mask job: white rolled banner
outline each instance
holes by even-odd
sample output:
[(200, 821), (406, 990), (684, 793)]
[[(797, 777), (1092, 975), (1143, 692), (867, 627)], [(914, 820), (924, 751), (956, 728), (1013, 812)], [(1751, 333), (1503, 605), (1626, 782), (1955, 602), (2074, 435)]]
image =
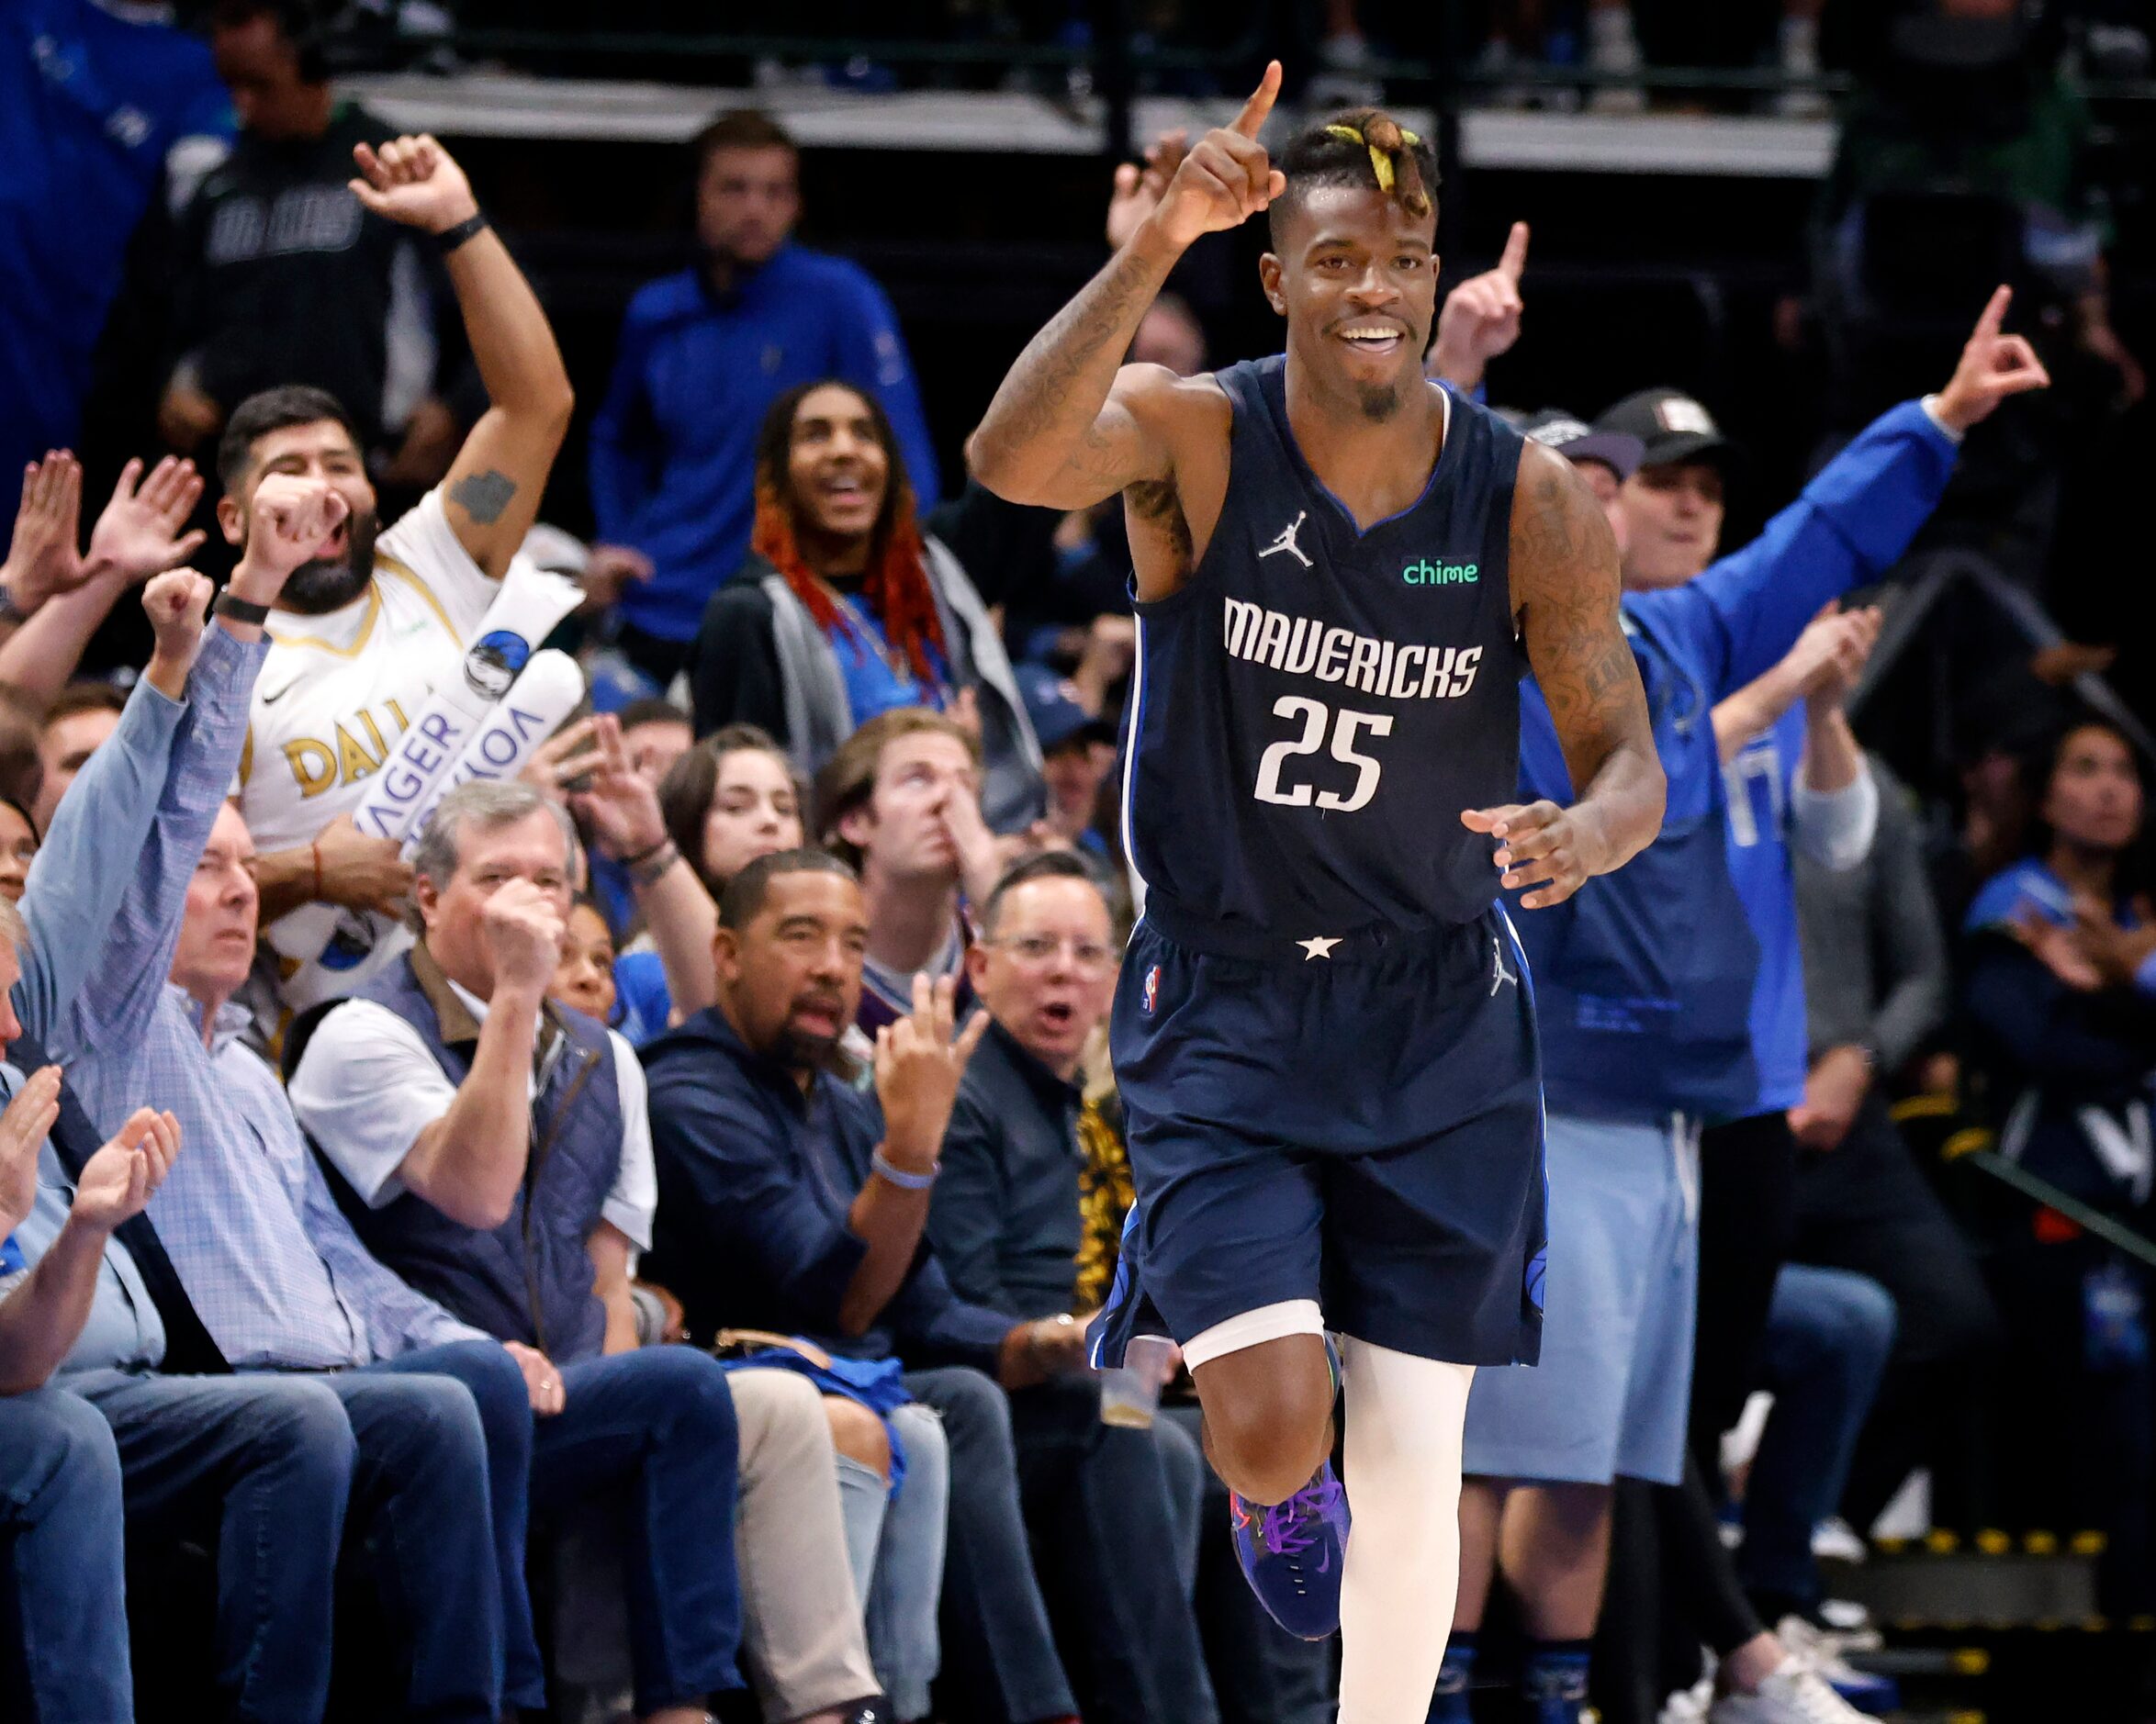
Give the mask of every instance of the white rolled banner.
[[(357, 829), (371, 835), (404, 839), (413, 817), (533, 656), (540, 643), (583, 598), (578, 585), (521, 558), (513, 559), (495, 599), (478, 624), (458, 668), (435, 688), (399, 737), (353, 813)], [(309, 903), (288, 913), (264, 930), (268, 942), (282, 957), (309, 964), (321, 958), (331, 970), (348, 970), (360, 962), (389, 919), (360, 914), (331, 904)]]
[(353, 815), (361, 834), (401, 840), (413, 830), (418, 813), (484, 722), (490, 710), (511, 688), (553, 628), (581, 600), (581, 589), (574, 583), (527, 564), (513, 565), (464, 656), (460, 672), (438, 686), (398, 741)]
[(542, 744), (554, 734), (584, 697), (586, 685), (582, 670), (569, 655), (551, 648), (535, 655), (505, 696), (488, 711), (483, 722), (448, 770), (438, 778), (412, 819), (403, 853), (409, 861), (436, 805), (448, 792), (473, 778), (513, 778)]

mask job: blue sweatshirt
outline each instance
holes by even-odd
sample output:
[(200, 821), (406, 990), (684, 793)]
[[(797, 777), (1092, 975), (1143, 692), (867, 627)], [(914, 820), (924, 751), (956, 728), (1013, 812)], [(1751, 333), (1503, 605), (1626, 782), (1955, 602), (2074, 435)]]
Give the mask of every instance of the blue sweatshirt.
[[(1649, 1119), (1676, 1110), (1725, 1119), (1762, 1111), (1761, 1051), (1753, 1037), (1754, 1000), (1764, 945), (1795, 954), (1794, 909), (1786, 886), (1748, 908), (1730, 868), (1725, 783), (1711, 719), (1712, 706), (1776, 665), (1823, 605), (1891, 568), (1933, 510), (1952, 471), (1957, 447), (1915, 401), (1891, 409), (1846, 447), (1755, 540), (1680, 588), (1625, 594), (1623, 608), (1668, 787), (1666, 820), (1656, 841), (1617, 873), (1591, 880), (1566, 903), (1517, 916), (1538, 1000), (1547, 1103), (1555, 1111)], [(1522, 798), (1575, 799), (1546, 703), (1531, 679), (1522, 686)]]
[(189, 138), (230, 138), (233, 127), (229, 103), (204, 42), (166, 24), (120, 17), (85, 0), (9, 0), (0, 6), (0, 474), (19, 475), (26, 461), (75, 442), (95, 349), (121, 275), (128, 241), (175, 145)]
[(747, 555), (752, 522), (755, 442), (770, 405), (795, 386), (836, 376), (874, 396), (890, 419), (921, 510), (938, 499), (938, 476), (932, 443), (894, 311), (875, 281), (851, 262), (789, 244), (721, 297), (698, 267), (649, 283), (634, 297), (624, 319), (610, 389), (591, 425), (590, 487), (601, 541), (638, 548), (657, 565), (653, 580), (629, 586), (619, 606), (624, 621), (652, 635), (685, 643), (694, 635), (711, 593), (736, 572)]

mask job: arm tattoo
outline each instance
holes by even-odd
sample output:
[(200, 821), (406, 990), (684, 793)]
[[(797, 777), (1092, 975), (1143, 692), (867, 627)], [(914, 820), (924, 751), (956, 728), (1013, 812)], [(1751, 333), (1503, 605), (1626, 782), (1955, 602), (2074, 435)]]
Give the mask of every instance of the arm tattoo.
[(1645, 726), (1644, 695), (1617, 605), (1621, 588), (1615, 543), (1599, 508), (1570, 476), (1538, 460), (1535, 472), (1521, 472), (1522, 495), (1514, 515), (1510, 553), (1518, 588), (1524, 599), (1524, 637), (1534, 670), (1580, 789), (1586, 786), (1576, 768), (1584, 762), (1591, 771), (1627, 731)]
[(1017, 399), (1009, 431), (1020, 441), (1052, 432), (1066, 412), (1074, 386), (1106, 355), (1118, 364), (1136, 324), (1157, 294), (1159, 284), (1143, 260), (1123, 251), (1033, 339), (1014, 366), (1008, 383), (1017, 386)]
[(497, 522), (517, 492), (517, 484), (498, 470), (489, 470), (467, 476), (452, 487), (450, 498), (463, 508), (473, 521), (480, 526), (491, 526)]
[(1134, 515), (1158, 526), (1167, 537), (1179, 572), (1189, 573), (1193, 563), (1193, 540), (1173, 480), (1140, 481), (1128, 487), (1125, 492), (1128, 509)]

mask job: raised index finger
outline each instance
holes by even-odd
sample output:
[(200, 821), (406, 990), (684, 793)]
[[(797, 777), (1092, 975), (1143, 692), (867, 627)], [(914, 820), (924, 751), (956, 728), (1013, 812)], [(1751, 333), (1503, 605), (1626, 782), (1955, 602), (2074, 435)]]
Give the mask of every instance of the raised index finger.
[(1999, 335), (2013, 296), (2012, 286), (2002, 285), (1994, 292), (1979, 319), (1972, 334), (1972, 340), (1991, 340)]
[(1253, 140), (1257, 138), (1276, 100), (1282, 83), (1282, 70), (1279, 61), (1269, 61), (1260, 84), (1245, 104), (1230, 129)]
[(1529, 223), (1516, 220), (1511, 226), (1507, 242), (1497, 266), (1498, 273), (1503, 274), (1516, 285), (1522, 274), (1527, 255), (1530, 234)]

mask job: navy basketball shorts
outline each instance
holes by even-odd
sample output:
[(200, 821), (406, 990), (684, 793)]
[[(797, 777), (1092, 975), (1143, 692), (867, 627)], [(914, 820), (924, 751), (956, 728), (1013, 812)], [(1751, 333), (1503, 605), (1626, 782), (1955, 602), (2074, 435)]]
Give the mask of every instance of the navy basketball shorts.
[(1183, 1343), (1230, 1319), (1289, 1301), (1317, 1301), (1328, 1328), (1397, 1351), (1468, 1366), (1535, 1362), (1539, 1352), (1546, 1194), (1538, 1045), (1525, 962), (1499, 909), (1466, 924), (1406, 934), (1392, 932), (1225, 956), (1202, 927), (1176, 927), (1211, 948), (1168, 937), (1152, 912), (1135, 930), (1118, 980), (1110, 1035), (1137, 1192), (1114, 1290), (1095, 1332), (1095, 1363), (1115, 1364), (1131, 1335), (1163, 1332)]

